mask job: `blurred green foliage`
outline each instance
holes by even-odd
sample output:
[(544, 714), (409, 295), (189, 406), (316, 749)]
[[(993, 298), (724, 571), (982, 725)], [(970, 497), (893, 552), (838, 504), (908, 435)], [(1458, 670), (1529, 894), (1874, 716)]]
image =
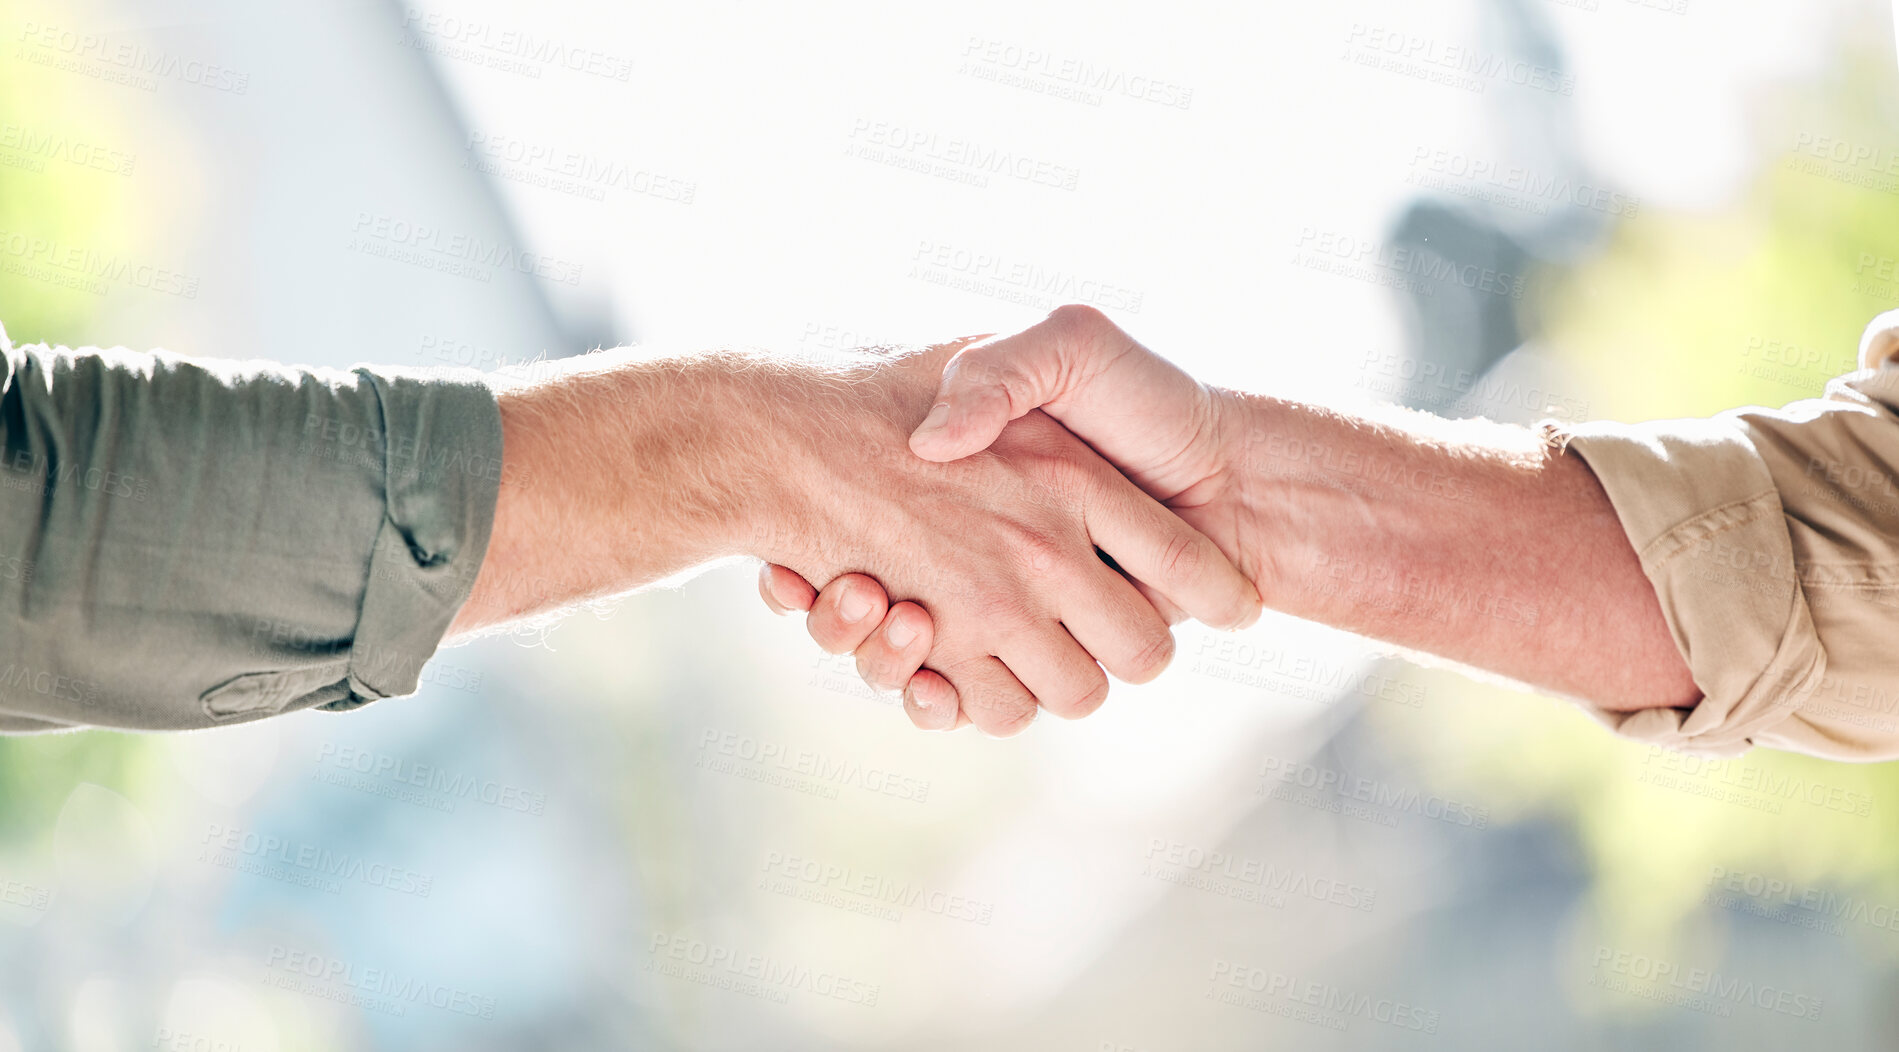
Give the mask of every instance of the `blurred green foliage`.
[[(1722, 210), (1689, 214), (1652, 209), (1620, 226), (1604, 252), (1553, 276), (1554, 294), (1542, 305), (1544, 339), (1574, 375), (1586, 377), (1594, 416), (1628, 421), (1709, 415), (1743, 405), (1777, 405), (1822, 394), (1827, 379), (1855, 368), (1859, 334), (1873, 315), (1899, 305), (1899, 283), (1877, 277), (1899, 251), (1899, 175), (1881, 173), (1899, 157), (1899, 86), (1884, 25), (1847, 34), (1839, 59), (1820, 78), (1755, 99), (1761, 165), (1744, 195)], [(1899, 764), (1846, 765), (1761, 749), (1713, 769), (1610, 736), (1569, 706), (1535, 704), (1508, 688), (1431, 672), (1432, 694), (1453, 699), (1444, 726), (1385, 725), (1435, 784), (1493, 806), (1496, 820), (1552, 820), (1573, 829), (1596, 874), (1590, 899), (1598, 934), (1624, 945), (1651, 945), (1690, 937), (1720, 913), (1699, 906), (1714, 870), (1754, 872), (1800, 885), (1899, 903), (1899, 858), (1887, 836), (1899, 825)], [(1855, 951), (1877, 960), (1899, 956), (1890, 932), (1847, 924)], [(1871, 156), (1855, 164), (1822, 159), (1834, 139)], [(1848, 799), (1871, 803), (1864, 816), (1837, 805)], [(1685, 770), (1696, 792), (1666, 784)]]
[[(32, 239), (51, 239), (105, 251), (134, 243), (152, 224), (141, 221), (126, 177), (71, 163), (62, 140), (94, 144), (129, 140), (114, 108), (84, 94), (97, 86), (66, 74), (49, 74), (18, 62), (0, 62), (0, 119), (20, 146), (0, 149), (0, 247), (0, 320), (15, 345), (43, 341), (74, 346), (91, 341), (92, 328), (106, 305), (103, 296), (48, 280), (33, 266)], [(152, 740), (135, 735), (92, 732), (79, 735), (0, 737), (0, 844), (50, 834), (60, 806), (74, 786), (87, 781), (122, 791), (159, 757)]]
[(0, 63), (0, 116), (19, 146), (0, 150), (0, 231), (9, 241), (0, 255), (0, 318), (14, 344), (42, 342), (82, 344), (103, 304), (98, 294), (49, 281), (34, 273), (32, 253), (25, 246), (34, 239), (47, 239), (104, 250), (127, 243), (151, 224), (140, 221), (124, 176), (72, 163), (68, 143), (124, 142), (129, 137), (116, 125), (116, 109), (89, 98), (79, 89), (89, 84), (64, 85), (54, 76), (19, 62)]

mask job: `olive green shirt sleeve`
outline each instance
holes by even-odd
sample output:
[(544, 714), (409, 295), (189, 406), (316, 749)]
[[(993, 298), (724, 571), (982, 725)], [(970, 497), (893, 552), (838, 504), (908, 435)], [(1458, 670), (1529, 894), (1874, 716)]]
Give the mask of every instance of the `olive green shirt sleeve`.
[(1823, 398), (1799, 401), (1776, 410), (1749, 407), (1705, 419), (1545, 427), (1546, 436), (1582, 456), (1602, 483), (1657, 593), (1667, 624), (1704, 697), (1694, 706), (1618, 713), (1582, 706), (1621, 735), (1684, 751), (1731, 757), (1758, 745), (1840, 760), (1871, 761), (1899, 758), (1899, 361), (1899, 311), (1876, 319), (1861, 343), (1860, 371), (1831, 381)]
[(372, 367), (341, 371), (114, 350), (13, 347), (0, 335), (0, 732), (18, 733), (90, 726), (156, 730), (204, 728), (313, 707), (336, 711), (411, 692), (470, 590), (488, 544), (502, 464), (502, 432), (494, 392), (477, 372), (448, 375)]

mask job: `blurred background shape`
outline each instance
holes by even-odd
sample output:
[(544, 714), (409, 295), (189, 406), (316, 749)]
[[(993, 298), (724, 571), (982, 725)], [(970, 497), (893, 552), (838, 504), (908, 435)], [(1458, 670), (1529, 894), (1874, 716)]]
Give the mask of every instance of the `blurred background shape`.
[[(863, 4), (295, 3), (0, 0), (0, 319), (13, 339), (318, 363), (492, 369), (624, 342), (762, 346), (800, 355), (1023, 326), (1065, 299), (1092, 302), (1194, 372), (1230, 386), (1519, 422), (1692, 415), (1814, 396), (1851, 362), (1860, 326), (1898, 300), (1899, 142), (1891, 12), (1877, 1), (1701, 4), (1700, 0), (1363, 0), (1338, 6), (969, 4), (909, 11)], [(1001, 1049), (1890, 1047), (1899, 1037), (1891, 1003), (1899, 869), (1888, 841), (1899, 777), (1768, 753), (1711, 766), (1613, 740), (1565, 706), (1279, 616), (1235, 636), (1184, 626), (1174, 668), (1079, 724), (1046, 721), (1018, 740), (926, 735), (755, 600), (749, 566), (726, 565), (683, 587), (582, 610), (552, 630), (442, 651), (416, 697), (185, 736), (86, 734), (0, 740), (0, 1049)]]

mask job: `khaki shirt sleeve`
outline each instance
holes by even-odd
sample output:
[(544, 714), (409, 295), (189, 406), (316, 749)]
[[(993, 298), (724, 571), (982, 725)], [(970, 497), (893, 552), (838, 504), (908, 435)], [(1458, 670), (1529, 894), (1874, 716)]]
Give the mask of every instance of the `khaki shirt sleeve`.
[(1613, 713), (1584, 703), (1592, 715), (1625, 736), (1689, 752), (1734, 757), (1756, 744), (1838, 760), (1871, 761), (1899, 758), (1899, 363), (1886, 364), (1899, 349), (1899, 312), (1878, 318), (1862, 342), (1861, 371), (1832, 381), (1823, 398), (1796, 402), (1777, 410), (1749, 408), (1706, 419), (1544, 428), (1552, 440), (1583, 456), (1604, 486), (1655, 590), (1676, 642), (1704, 696), (1692, 707)]
[(315, 707), (336, 711), (411, 692), (469, 591), (487, 547), (501, 468), (501, 429), (494, 393), (475, 372), (451, 377), (374, 367), (339, 371), (134, 352), (11, 347), (0, 332), (0, 696), (0, 734), (99, 727), (159, 730), (203, 728)]

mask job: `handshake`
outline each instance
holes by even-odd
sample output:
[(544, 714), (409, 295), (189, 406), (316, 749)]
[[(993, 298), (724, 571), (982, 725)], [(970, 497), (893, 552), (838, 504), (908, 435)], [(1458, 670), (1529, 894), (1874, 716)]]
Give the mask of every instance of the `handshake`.
[(900, 689), (918, 727), (1015, 734), (1043, 707), (1064, 718), (1085, 716), (1105, 700), (1109, 676), (1140, 683), (1160, 674), (1174, 653), (1169, 625), (1191, 617), (1225, 630), (1253, 624), (1263, 606), (1488, 671), (1616, 712), (1693, 706), (1701, 695), (1613, 505), (1584, 460), (1522, 427), (1388, 410), (1375, 419), (1199, 383), (1090, 308), (1067, 306), (1017, 334), (901, 351), (867, 351), (849, 364), (826, 367), (728, 351), (646, 359), (615, 350), (566, 361), (556, 376), (498, 396), (506, 461), (484, 560), (450, 633), (463, 634), (650, 585), (727, 556), (762, 558), (761, 594), (775, 610), (810, 610), (809, 631), (829, 651), (855, 653), (859, 671), (875, 688)]
[[(1190, 617), (1220, 628), (1243, 628), (1259, 618), (1254, 505), (1243, 453), (1246, 447), (1245, 404), (1233, 393), (1207, 387), (1134, 340), (1093, 308), (1069, 306), (1015, 335), (945, 345), (878, 364), (856, 380), (880, 393), (914, 395), (917, 377), (936, 382), (934, 401), (903, 443), (876, 434), (842, 453), (839, 519), (855, 519), (853, 533), (888, 543), (840, 552), (821, 543), (782, 545), (761, 570), (760, 593), (776, 611), (809, 610), (808, 629), (830, 653), (855, 653), (859, 673), (875, 689), (903, 691), (906, 712), (920, 729), (947, 730), (970, 723), (991, 736), (1009, 736), (1028, 726), (1039, 708), (1077, 719), (1096, 710), (1109, 690), (1107, 673), (1127, 682), (1145, 682), (1169, 664), (1175, 646), (1168, 626)], [(917, 422), (922, 402), (888, 403), (891, 420)], [(900, 550), (917, 556), (879, 560), (875, 553)]]

